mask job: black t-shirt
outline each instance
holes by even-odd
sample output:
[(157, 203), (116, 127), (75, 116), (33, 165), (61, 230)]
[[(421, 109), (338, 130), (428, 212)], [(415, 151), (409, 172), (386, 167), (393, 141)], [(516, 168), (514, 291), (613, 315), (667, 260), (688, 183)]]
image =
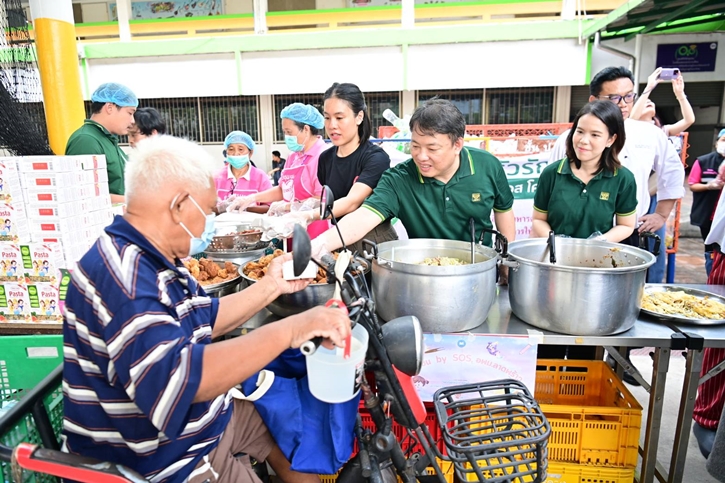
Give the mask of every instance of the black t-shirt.
[[(692, 224), (696, 226), (700, 226), (704, 225), (712, 219), (721, 191), (719, 190), (711, 190), (713, 191), (694, 192), (690, 218)], [(700, 156), (697, 159), (701, 169), (701, 183), (706, 184), (716, 179), (718, 168), (725, 158), (717, 152), (713, 152), (706, 155)]]
[(322, 152), (319, 157), (317, 177), (321, 185), (329, 185), (336, 200), (347, 196), (355, 182), (364, 183), (372, 189), (376, 187), (378, 182), (384, 171), (390, 167), (390, 159), (387, 153), (381, 148), (369, 142), (363, 142), (354, 152), (345, 157), (338, 157), (336, 145)]

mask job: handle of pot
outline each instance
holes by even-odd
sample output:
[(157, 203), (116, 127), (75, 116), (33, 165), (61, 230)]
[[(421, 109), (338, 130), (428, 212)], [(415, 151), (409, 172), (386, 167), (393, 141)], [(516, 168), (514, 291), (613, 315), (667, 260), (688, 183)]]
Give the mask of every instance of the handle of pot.
[(506, 237), (499, 232), (495, 230), (491, 229), (483, 228), (479, 240), (479, 244), (483, 244), (484, 233), (491, 233), (495, 237), (494, 247), (495, 251), (499, 253), (502, 258), (506, 258), (508, 255), (508, 241)]
[[(367, 239), (362, 239), (363, 251), (363, 257), (368, 260), (377, 259), (378, 257), (378, 248), (376, 243), (372, 241)], [(371, 248), (370, 252), (368, 252), (367, 248)]]
[(654, 241), (654, 246), (651, 252), (654, 256), (658, 256), (660, 253), (661, 242), (661, 238), (656, 233), (650, 232), (643, 232), (639, 234), (639, 247), (648, 251), (649, 251), (647, 241), (648, 238), (652, 238)]
[(548, 239), (549, 251), (549, 257), (551, 265), (556, 263), (555, 237), (556, 239), (555, 233), (552, 229), (549, 233)]

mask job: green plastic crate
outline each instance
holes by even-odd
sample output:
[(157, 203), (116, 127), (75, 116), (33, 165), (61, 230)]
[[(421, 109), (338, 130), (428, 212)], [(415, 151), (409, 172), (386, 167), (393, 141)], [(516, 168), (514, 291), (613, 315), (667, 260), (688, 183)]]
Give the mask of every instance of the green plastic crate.
[[(38, 335), (36, 336), (12, 336), (0, 337), (0, 418), (2, 418), (3, 410), (21, 398), (39, 383), (63, 361), (63, 340), (61, 335)], [(29, 414), (8, 432), (0, 435), (0, 441), (3, 445), (13, 447), (22, 442), (27, 442), (42, 445), (33, 417)], [(54, 432), (58, 437), (62, 431), (63, 409), (63, 396), (60, 385), (45, 397), (44, 403), (52, 424)], [(22, 483), (56, 482), (55, 478), (49, 476), (25, 472)], [(0, 461), (0, 483), (13, 482), (9, 464)]]

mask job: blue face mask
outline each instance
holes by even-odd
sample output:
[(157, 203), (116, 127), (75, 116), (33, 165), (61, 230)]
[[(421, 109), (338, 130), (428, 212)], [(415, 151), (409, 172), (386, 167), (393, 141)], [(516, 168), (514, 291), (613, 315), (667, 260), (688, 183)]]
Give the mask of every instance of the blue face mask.
[[(211, 242), (215, 235), (215, 214), (206, 214), (202, 208), (198, 204), (190, 194), (189, 198), (206, 219), (204, 230), (200, 237), (195, 237), (189, 229), (180, 221), (181, 226), (187, 233), (191, 237), (190, 242), (189, 256), (191, 256), (204, 252)], [(172, 209), (175, 204), (176, 199), (172, 203)]]
[(242, 168), (248, 164), (250, 160), (249, 155), (235, 156), (227, 155), (226, 160), (233, 168), (238, 169)]
[(297, 136), (287, 135), (285, 137), (285, 143), (287, 147), (290, 151), (296, 152), (300, 152), (304, 150), (304, 145), (299, 143), (297, 140)]

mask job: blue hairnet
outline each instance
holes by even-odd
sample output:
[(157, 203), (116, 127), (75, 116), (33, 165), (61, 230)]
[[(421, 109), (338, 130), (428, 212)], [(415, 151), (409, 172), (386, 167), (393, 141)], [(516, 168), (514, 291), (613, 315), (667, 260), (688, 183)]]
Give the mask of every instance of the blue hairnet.
[(718, 139), (724, 136), (725, 136), (725, 128), (723, 129), (719, 132), (719, 133), (717, 137)]
[(95, 90), (90, 99), (94, 102), (113, 103), (120, 107), (138, 107), (138, 99), (134, 93), (127, 87), (121, 84), (115, 83), (104, 83)]
[(293, 121), (311, 126), (320, 129), (324, 129), (324, 118), (317, 109), (313, 106), (300, 103), (293, 103), (283, 109), (280, 115), (281, 120), (287, 118)]
[(255, 145), (253, 140), (250, 135), (244, 132), (240, 131), (231, 131), (226, 137), (224, 141), (224, 148), (226, 149), (232, 144), (242, 144), (246, 146), (250, 151), (254, 150)]

